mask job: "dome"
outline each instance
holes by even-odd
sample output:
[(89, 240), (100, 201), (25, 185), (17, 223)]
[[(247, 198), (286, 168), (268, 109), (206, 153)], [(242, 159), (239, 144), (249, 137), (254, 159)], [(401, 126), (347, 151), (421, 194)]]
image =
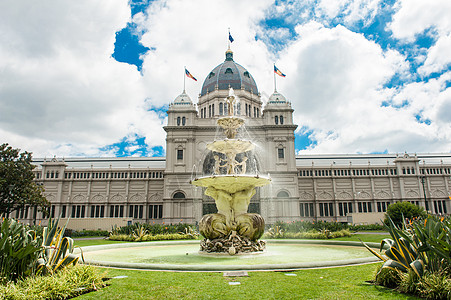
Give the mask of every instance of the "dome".
[(255, 81), (252, 76), (245, 68), (238, 64), (234, 62), (233, 57), (233, 53), (230, 49), (226, 51), (226, 57), (225, 61), (213, 69), (209, 74), (205, 80), (202, 87), (201, 92), (201, 96), (213, 91), (217, 88), (219, 90), (227, 90), (231, 87), (235, 90), (239, 90), (243, 89), (254, 94), (258, 94), (258, 89)]
[(192, 104), (192, 102), (190, 98), (186, 93), (184, 90), (180, 95), (177, 96), (173, 103), (175, 105)]
[(269, 103), (284, 103), (286, 102), (286, 98), (283, 95), (276, 91), (274, 91), (274, 92), (269, 98)]

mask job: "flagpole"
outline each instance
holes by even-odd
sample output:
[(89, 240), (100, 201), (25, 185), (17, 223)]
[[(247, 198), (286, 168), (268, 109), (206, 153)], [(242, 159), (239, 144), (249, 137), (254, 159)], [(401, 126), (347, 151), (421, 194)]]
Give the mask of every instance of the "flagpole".
[(185, 88), (186, 74), (186, 66), (184, 66), (184, 70), (185, 69), (183, 73), (184, 73), (183, 76), (183, 80), (184, 78), (183, 83), (183, 93), (187, 93), (185, 92)]
[(229, 39), (230, 35), (230, 26), (228, 29), (229, 36), (228, 37), (228, 49), (230, 50), (231, 43), (230, 42), (230, 37)]
[(277, 92), (276, 85), (276, 78), (275, 74), (276, 76), (275, 69), (275, 62), (274, 65), (273, 71), (274, 81), (274, 92)]

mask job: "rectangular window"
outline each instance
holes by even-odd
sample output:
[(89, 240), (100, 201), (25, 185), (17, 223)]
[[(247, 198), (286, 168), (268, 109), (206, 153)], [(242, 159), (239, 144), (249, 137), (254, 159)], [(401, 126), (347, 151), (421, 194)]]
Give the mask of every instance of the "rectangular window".
[[(112, 205), (110, 208), (110, 217), (113, 218), (120, 218), (124, 217), (124, 205)], [(100, 213), (103, 215), (103, 212)]]
[(300, 216), (303, 217), (313, 217), (313, 203), (300, 203)]
[(183, 160), (183, 150), (179, 149), (177, 151), (177, 160)]
[(163, 205), (149, 205), (149, 209), (148, 218), (151, 219), (162, 219), (162, 215)]
[(129, 208), (129, 217), (131, 217), (135, 219), (142, 219), (143, 217), (143, 205), (130, 205)]
[(284, 157), (284, 149), (282, 148), (278, 148), (278, 157), (279, 159), (283, 159)]
[(75, 205), (73, 206), (72, 207), (72, 212), (71, 217), (74, 218), (84, 218), (85, 216), (85, 206), (83, 205)]

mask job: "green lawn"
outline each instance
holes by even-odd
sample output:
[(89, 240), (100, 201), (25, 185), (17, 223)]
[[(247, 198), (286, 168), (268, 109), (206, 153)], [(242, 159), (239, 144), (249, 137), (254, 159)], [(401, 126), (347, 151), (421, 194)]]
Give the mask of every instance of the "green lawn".
[(380, 243), (383, 239), (387, 238), (391, 238), (389, 234), (387, 233), (383, 234), (365, 233), (357, 233), (359, 234), (354, 234), (350, 237), (344, 237), (333, 239), (334, 240), (353, 241), (359, 241), (359, 239), (365, 242), (369, 242)]
[[(223, 277), (223, 273), (202, 273), (141, 271), (112, 269), (107, 270), (109, 277), (122, 276), (128, 276), (124, 278), (115, 278), (108, 280), (109, 286), (101, 290), (80, 296), (76, 299), (380, 299), (417, 299), (417, 298), (400, 294), (392, 290), (366, 283), (365, 280), (370, 280), (377, 266), (376, 264), (325, 269), (318, 269), (302, 270), (288, 273), (298, 276), (287, 276), (285, 272), (249, 272), (249, 277)], [(242, 283), (239, 285), (229, 285), (230, 281)]]
[(123, 241), (112, 241), (105, 239), (80, 239), (74, 238), (74, 242), (75, 246), (80, 246), (80, 247), (96, 245), (114, 244), (121, 243), (126, 243)]
[[(239, 299), (417, 299), (416, 297), (400, 294), (395, 291), (364, 282), (372, 279), (378, 264), (369, 264), (357, 266), (322, 269), (313, 269), (288, 272), (249, 272), (249, 277), (223, 277), (223, 273), (189, 272), (169, 272), (111, 269), (101, 269), (106, 271), (106, 276), (113, 279), (108, 280), (109, 287), (77, 297), (77, 299), (228, 299), (234, 298)], [(376, 234), (360, 233), (348, 238), (337, 239), (342, 240), (358, 241), (358, 237), (367, 242), (379, 242), (390, 235), (386, 234), (382, 235)], [(117, 243), (121, 242), (99, 239), (91, 240), (75, 240), (75, 244), (81, 246)], [(229, 285), (229, 282), (240, 282), (240, 285)], [(117, 276), (128, 276), (124, 278), (111, 278)], [(287, 276), (287, 274), (296, 274), (296, 276)]]

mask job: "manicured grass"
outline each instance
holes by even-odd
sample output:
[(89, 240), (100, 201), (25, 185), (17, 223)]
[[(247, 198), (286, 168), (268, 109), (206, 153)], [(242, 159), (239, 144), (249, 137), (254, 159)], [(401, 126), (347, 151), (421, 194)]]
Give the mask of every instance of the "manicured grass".
[[(285, 272), (249, 272), (249, 277), (223, 277), (223, 273), (192, 272), (188, 273), (113, 269), (106, 269), (108, 277), (127, 276), (126, 278), (113, 278), (108, 281), (109, 287), (77, 297), (77, 299), (212, 299), (353, 299), (419, 299), (386, 288), (369, 284), (364, 281), (372, 279), (378, 264), (366, 264), (368, 265), (321, 269), (314, 269)], [(359, 233), (350, 237), (337, 239), (342, 240), (358, 241), (358, 237), (367, 242), (374, 242), (378, 243), (389, 235)], [(120, 243), (115, 241), (101, 240), (76, 240), (76, 244), (81, 246)], [(230, 281), (240, 282), (240, 285), (229, 285)], [(286, 272), (297, 276), (287, 276)]]
[(332, 240), (352, 241), (359, 241), (359, 239), (365, 242), (369, 242), (380, 243), (383, 239), (387, 238), (391, 238), (389, 234), (388, 233), (380, 234), (360, 233), (356, 233), (358, 234), (354, 234), (349, 237), (346, 237), (336, 238)]
[(79, 239), (75, 238), (74, 241), (75, 246), (81, 246), (79, 247), (98, 245), (115, 244), (122, 243), (126, 243), (123, 241), (113, 241), (105, 239)]
[[(337, 268), (301, 270), (292, 272), (249, 272), (249, 277), (223, 277), (223, 273), (197, 273), (142, 271), (113, 269), (108, 269), (108, 275), (112, 277), (119, 276), (129, 276), (125, 278), (114, 278), (108, 281), (109, 286), (98, 291), (83, 295), (76, 299), (417, 299), (417, 298), (400, 294), (395, 291), (366, 283), (365, 280), (370, 280), (378, 264), (376, 264)], [(230, 281), (242, 283), (239, 285), (229, 285)], [(296, 276), (287, 276), (286, 273), (298, 275)]]

